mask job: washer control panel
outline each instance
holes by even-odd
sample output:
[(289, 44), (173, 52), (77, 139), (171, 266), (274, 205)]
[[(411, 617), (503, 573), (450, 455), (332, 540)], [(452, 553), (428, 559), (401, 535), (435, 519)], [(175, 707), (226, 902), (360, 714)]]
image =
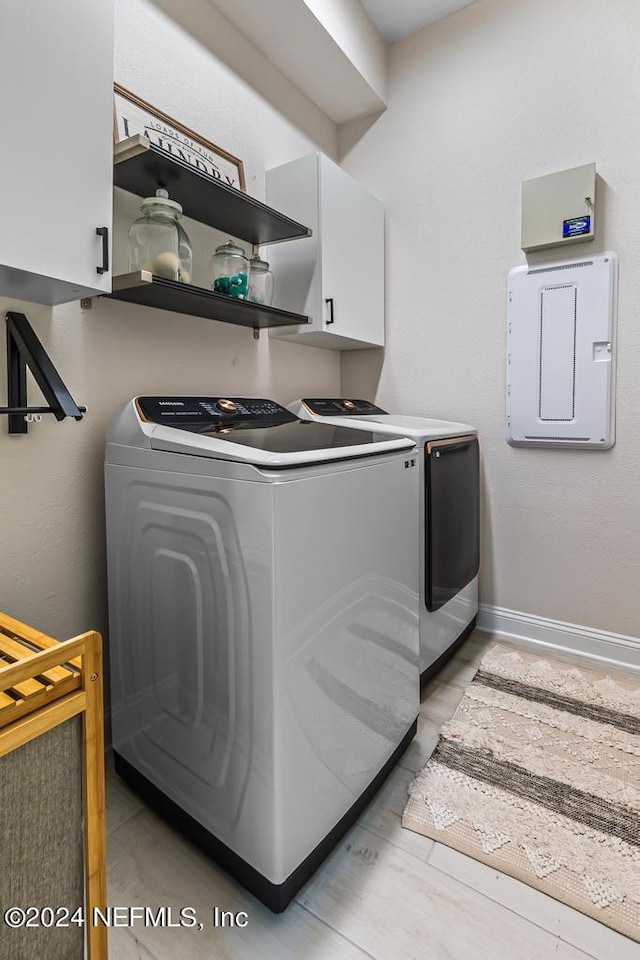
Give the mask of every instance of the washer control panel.
[(295, 416), (278, 403), (268, 399), (228, 397), (182, 397), (155, 396), (136, 398), (135, 402), (139, 413), (144, 421), (175, 426), (186, 423), (212, 424), (254, 421), (256, 426), (272, 423), (284, 423), (298, 420)]
[(367, 400), (343, 398), (315, 399), (304, 398), (302, 402), (312, 413), (323, 417), (376, 415), (385, 414), (386, 412)]

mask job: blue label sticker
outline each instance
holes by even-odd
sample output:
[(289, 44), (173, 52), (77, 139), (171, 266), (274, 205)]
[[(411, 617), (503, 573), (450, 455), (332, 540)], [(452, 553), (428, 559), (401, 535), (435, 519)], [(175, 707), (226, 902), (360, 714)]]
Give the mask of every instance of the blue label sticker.
[(563, 221), (563, 238), (566, 238), (589, 234), (591, 227), (591, 216), (584, 216)]

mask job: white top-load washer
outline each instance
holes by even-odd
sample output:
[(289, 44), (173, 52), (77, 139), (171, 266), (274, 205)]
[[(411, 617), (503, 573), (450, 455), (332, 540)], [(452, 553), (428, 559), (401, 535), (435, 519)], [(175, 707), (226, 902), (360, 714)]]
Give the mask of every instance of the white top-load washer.
[(367, 400), (338, 398), (306, 398), (291, 403), (288, 408), (298, 417), (360, 429), (367, 426), (389, 435), (403, 435), (413, 439), (418, 447), (420, 478), (416, 516), (419, 529), (420, 637), (420, 672), (423, 683), (436, 673), (462, 643), (475, 626), (478, 608), (479, 534), (479, 448), (476, 428), (469, 424), (390, 414)]
[(117, 770), (273, 910), (281, 911), (360, 812), (413, 737), (419, 707), (417, 533), (412, 506), (419, 484), (414, 441), (371, 430), (303, 422), (272, 400), (240, 397), (138, 397), (115, 414), (108, 432), (105, 464), (113, 740)]

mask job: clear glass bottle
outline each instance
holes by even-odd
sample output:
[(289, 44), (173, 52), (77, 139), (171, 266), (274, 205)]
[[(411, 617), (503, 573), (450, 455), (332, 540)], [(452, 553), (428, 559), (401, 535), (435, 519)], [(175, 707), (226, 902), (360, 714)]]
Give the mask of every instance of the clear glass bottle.
[(249, 261), (243, 249), (230, 240), (217, 247), (212, 258), (213, 278), (212, 287), (215, 292), (222, 293), (238, 299), (247, 299), (249, 286)]
[(147, 270), (159, 277), (190, 283), (192, 274), (192, 249), (187, 233), (179, 222), (183, 210), (180, 204), (168, 198), (168, 191), (159, 187), (154, 197), (145, 198), (141, 205), (142, 216), (133, 223), (129, 232), (130, 262), (130, 271)]
[(268, 262), (256, 255), (251, 258), (250, 263), (249, 300), (259, 304), (270, 306), (272, 302), (274, 290), (274, 277), (272, 272), (270, 271)]
[(188, 235), (181, 223), (177, 220), (176, 225), (178, 233), (178, 247), (179, 269), (178, 280), (189, 285), (192, 281), (192, 269), (193, 259), (191, 243)]

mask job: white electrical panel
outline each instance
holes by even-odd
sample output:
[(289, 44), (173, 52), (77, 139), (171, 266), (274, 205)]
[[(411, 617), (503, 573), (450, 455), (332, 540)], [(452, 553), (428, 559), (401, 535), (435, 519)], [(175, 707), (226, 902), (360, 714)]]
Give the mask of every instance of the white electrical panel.
[(534, 267), (522, 266), (509, 271), (508, 289), (507, 384), (507, 441), (513, 445), (593, 449), (608, 449), (615, 443), (615, 330), (617, 306), (617, 255), (609, 252), (598, 256)]

